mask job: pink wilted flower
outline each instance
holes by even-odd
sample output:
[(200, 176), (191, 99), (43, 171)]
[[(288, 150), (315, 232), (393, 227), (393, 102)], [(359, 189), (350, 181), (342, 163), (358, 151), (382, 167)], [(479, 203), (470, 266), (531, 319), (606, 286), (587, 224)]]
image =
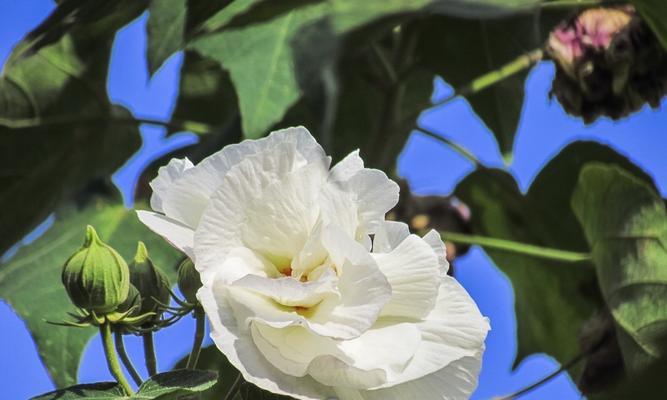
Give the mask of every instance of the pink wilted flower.
[(552, 31), (547, 44), (547, 53), (556, 62), (557, 70), (551, 93), (556, 97), (568, 113), (582, 117), (588, 124), (603, 115), (616, 120), (638, 110), (646, 103), (656, 108), (667, 89), (667, 55), (653, 34), (631, 6), (613, 8), (597, 8), (584, 11), (574, 18), (559, 25)]

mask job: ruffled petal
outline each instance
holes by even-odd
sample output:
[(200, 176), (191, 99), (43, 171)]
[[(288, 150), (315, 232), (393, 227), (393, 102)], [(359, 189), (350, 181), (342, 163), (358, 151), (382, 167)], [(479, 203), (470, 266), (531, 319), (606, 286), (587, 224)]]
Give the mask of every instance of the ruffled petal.
[(183, 176), (184, 172), (194, 166), (188, 158), (180, 159), (173, 158), (166, 166), (159, 167), (158, 176), (149, 183), (153, 191), (150, 201), (150, 205), (153, 210), (159, 212), (164, 212), (162, 206), (162, 199), (170, 193), (175, 182)]
[[(196, 166), (185, 171), (180, 179), (174, 182), (166, 196), (161, 197), (163, 210), (165, 214), (190, 226), (196, 227), (212, 195), (220, 186), (230, 169), (252, 155), (261, 155), (259, 159), (283, 157), (287, 160), (300, 160), (301, 166), (308, 164), (312, 168), (320, 169), (324, 175), (328, 169), (330, 161), (319, 144), (314, 139), (304, 127), (295, 127), (276, 131), (264, 138), (257, 140), (246, 140), (237, 144), (228, 145), (218, 152), (206, 158)], [(281, 147), (280, 151), (276, 148)]]
[(388, 304), (383, 308), (381, 315), (386, 316), (417, 318), (422, 318), (431, 312), (435, 304), (441, 280), (441, 271), (437, 256), (427, 242), (415, 235), (410, 235), (389, 253), (373, 253), (373, 256), (382, 272), (386, 277), (392, 289), (392, 297)]
[(336, 396), (332, 388), (322, 385), (310, 377), (294, 377), (282, 372), (269, 363), (259, 350), (252, 338), (250, 332), (237, 324), (233, 316), (233, 312), (227, 301), (226, 285), (203, 287), (198, 291), (198, 298), (204, 308), (210, 322), (211, 332), (211, 337), (216, 346), (228, 359), (232, 365), (240, 371), (245, 380), (273, 393), (290, 396), (302, 400), (320, 400)]
[(448, 276), (443, 276), (435, 307), (423, 320), (415, 323), (422, 333), (422, 340), (417, 351), (409, 364), (396, 380), (381, 387), (390, 387), (420, 378), (438, 371), (456, 361), (468, 357), (474, 357), (484, 350), (484, 341), (490, 328), (487, 318), (483, 317), (473, 300), (459, 283), (454, 279)]
[(373, 253), (387, 253), (391, 251), (407, 238), (410, 234), (408, 225), (402, 222), (396, 221), (384, 221), (379, 230), (375, 233), (373, 241)]
[(449, 268), (449, 264), (447, 260), (446, 248), (445, 244), (442, 240), (440, 234), (434, 230), (430, 230), (423, 238), (423, 240), (430, 245), (437, 257), (440, 267), (442, 274), (447, 274)]
[(338, 400), (402, 400), (409, 399), (432, 400), (457, 400), (468, 399), (477, 387), (479, 372), (481, 368), (482, 352), (456, 360), (440, 370), (421, 378), (385, 389), (373, 390), (357, 390), (350, 388), (336, 387)]
[(154, 232), (166, 239), (170, 244), (183, 252), (192, 259), (194, 259), (194, 251), (193, 247), (194, 233), (193, 229), (177, 221), (160, 214), (148, 211), (138, 210), (137, 213), (138, 219)]

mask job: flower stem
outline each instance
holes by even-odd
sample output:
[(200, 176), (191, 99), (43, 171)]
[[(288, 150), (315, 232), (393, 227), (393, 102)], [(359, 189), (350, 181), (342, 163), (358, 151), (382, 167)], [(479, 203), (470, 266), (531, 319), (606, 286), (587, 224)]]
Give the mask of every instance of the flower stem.
[(562, 373), (568, 370), (574, 366), (591, 353), (591, 350), (585, 351), (578, 354), (575, 357), (564, 364), (557, 370), (534, 383), (516, 392), (506, 396), (496, 398), (496, 400), (513, 400), (541, 386)]
[(565, 262), (576, 262), (589, 261), (592, 256), (588, 253), (581, 253), (549, 248), (497, 238), (487, 237), (475, 235), (471, 235), (454, 232), (439, 232), (444, 240), (464, 244), (478, 245), (490, 249), (504, 251), (533, 257), (560, 261)]
[(121, 361), (128, 372), (137, 386), (139, 386), (143, 383), (141, 377), (138, 373), (127, 353), (125, 348), (123, 336), (121, 332), (117, 331), (114, 334), (116, 349)]
[(100, 327), (100, 333), (107, 362), (109, 370), (112, 375), (128, 396), (134, 394), (133, 390), (122, 372), (114, 348), (110, 322), (106, 320)]
[(229, 390), (226, 394), (223, 400), (229, 400), (233, 399), (236, 394), (239, 390), (243, 381), (241, 373), (238, 373), (232, 385)]
[(157, 375), (157, 364), (154, 345), (153, 334), (152, 332), (147, 332), (142, 335), (144, 347), (144, 354), (147, 371), (149, 376)]
[(205, 314), (203, 309), (201, 305), (197, 305), (194, 310), (194, 314), (196, 323), (196, 327), (195, 332), (192, 349), (187, 362), (186, 369), (195, 369), (198, 361), (205, 332)]
[(420, 126), (415, 130), (423, 134), (439, 141), (445, 144), (474, 164), (476, 167), (480, 165), (480, 163), (476, 156), (464, 147), (434, 132)]

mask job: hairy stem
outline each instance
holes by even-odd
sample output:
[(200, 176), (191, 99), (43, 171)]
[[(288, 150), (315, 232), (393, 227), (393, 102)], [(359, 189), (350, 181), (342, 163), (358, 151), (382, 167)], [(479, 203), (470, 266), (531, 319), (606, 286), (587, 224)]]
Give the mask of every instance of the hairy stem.
[(105, 355), (108, 367), (111, 374), (122, 388), (128, 396), (134, 394), (134, 393), (128, 381), (122, 372), (121, 367), (118, 361), (116, 353), (115, 354), (111, 329), (111, 325), (109, 321), (105, 320), (103, 324), (100, 325), (100, 333), (103, 345)]
[(195, 369), (198, 361), (205, 332), (205, 314), (201, 305), (195, 306), (194, 314), (196, 323), (196, 327), (195, 332), (192, 349), (187, 362), (186, 369)]
[(533, 257), (560, 261), (565, 262), (579, 262), (591, 260), (591, 255), (587, 253), (581, 253), (549, 248), (507, 240), (489, 237), (475, 235), (471, 235), (454, 232), (439, 232), (444, 240), (464, 244), (478, 245), (485, 248), (509, 252)]
[(119, 356), (121, 361), (135, 383), (138, 387), (142, 384), (142, 380), (127, 353), (125, 348), (123, 336), (121, 332), (117, 331), (114, 334), (115, 344), (116, 350)]
[(144, 354), (147, 371), (149, 376), (157, 375), (157, 362), (155, 352), (153, 336), (153, 332), (147, 332), (142, 335), (144, 348)]

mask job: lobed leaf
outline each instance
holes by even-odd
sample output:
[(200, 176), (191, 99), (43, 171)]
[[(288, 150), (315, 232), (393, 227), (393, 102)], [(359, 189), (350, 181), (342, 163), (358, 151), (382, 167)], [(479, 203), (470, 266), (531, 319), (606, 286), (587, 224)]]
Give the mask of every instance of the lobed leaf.
[(572, 196), (572, 207), (586, 234), (586, 238), (590, 244), (599, 282), (605, 301), (615, 320), (626, 370), (633, 372), (640, 370), (650, 362), (667, 354), (667, 211), (663, 200), (650, 185), (620, 167), (606, 164), (592, 163), (585, 166), (581, 173), (577, 186)]

